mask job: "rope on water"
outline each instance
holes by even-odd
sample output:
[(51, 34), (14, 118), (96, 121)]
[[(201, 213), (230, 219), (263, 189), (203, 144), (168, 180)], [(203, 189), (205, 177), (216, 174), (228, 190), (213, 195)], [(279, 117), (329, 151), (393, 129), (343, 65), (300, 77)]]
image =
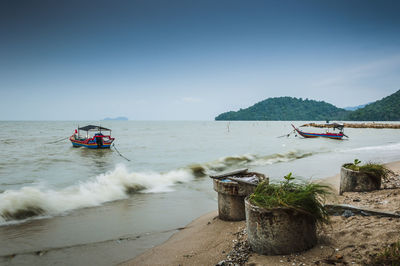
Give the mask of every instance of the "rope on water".
[(132, 161), (131, 160), (127, 158), (120, 153), (116, 147), (114, 143), (113, 142), (112, 146), (116, 151), (119, 155), (128, 161)]
[(56, 141), (45, 143), (47, 144), (51, 144), (55, 143), (60, 142), (69, 138), (70, 137), (67, 137)]
[(281, 138), (286, 136), (287, 137), (288, 137), (296, 131), (294, 130), (288, 134), (282, 135), (283, 136), (279, 136), (276, 138)]

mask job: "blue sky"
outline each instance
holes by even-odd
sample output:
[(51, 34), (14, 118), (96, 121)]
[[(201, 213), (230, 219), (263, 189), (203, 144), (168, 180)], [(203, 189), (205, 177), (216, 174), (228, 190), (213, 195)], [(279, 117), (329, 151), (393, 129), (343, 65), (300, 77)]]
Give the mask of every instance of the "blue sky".
[(211, 120), (221, 112), (247, 107), (268, 97), (292, 96), (326, 101), (340, 107), (359, 105), (380, 99), (400, 89), (400, 1), (368, 1), (364, 0), (310, 1), (281, 0), (273, 1), (188, 1), (143, 0), (139, 1), (10, 1), (0, 0), (0, 89), (1, 95), (0, 120), (98, 120), (106, 117), (125, 116), (132, 120)]

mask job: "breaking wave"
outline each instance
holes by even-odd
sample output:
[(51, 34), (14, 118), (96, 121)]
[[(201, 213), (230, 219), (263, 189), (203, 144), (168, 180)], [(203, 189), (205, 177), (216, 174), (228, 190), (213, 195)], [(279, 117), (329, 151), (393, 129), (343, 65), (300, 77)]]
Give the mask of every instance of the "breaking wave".
[(246, 167), (257, 166), (262, 166), (269, 165), (282, 162), (287, 162), (311, 156), (316, 153), (309, 152), (295, 151), (291, 151), (283, 154), (276, 153), (271, 155), (263, 156), (249, 154), (234, 156), (224, 157), (212, 162), (201, 164), (191, 165), (190, 168), (195, 177), (203, 176), (208, 174), (222, 171), (227, 170), (231, 168)]
[(106, 202), (128, 198), (131, 193), (156, 193), (172, 191), (175, 184), (190, 182), (196, 178), (205, 176), (209, 174), (240, 167), (246, 167), (268, 165), (281, 162), (285, 162), (307, 157), (312, 155), (312, 153), (306, 152), (293, 151), (283, 154), (274, 154), (266, 156), (249, 155), (231, 156), (222, 158), (208, 163), (191, 165), (187, 167), (163, 173), (151, 172), (129, 172), (127, 168), (123, 165), (117, 165), (115, 169), (100, 175), (90, 180), (71, 186), (61, 189), (52, 189), (42, 186), (27, 186), (17, 190), (7, 190), (0, 194), (0, 223), (5, 223), (10, 221), (21, 220), (37, 216), (52, 216), (61, 214), (76, 209), (88, 207), (98, 206)]
[(184, 169), (171, 171), (166, 173), (157, 173), (153, 172), (141, 173), (129, 172), (124, 165), (118, 165), (114, 170), (98, 176), (91, 180), (72, 186), (57, 190), (43, 187), (24, 187), (18, 190), (8, 190), (0, 194), (0, 222), (4, 222), (14, 220), (22, 220), (31, 217), (41, 215), (57, 215), (75, 209), (98, 206), (105, 202), (113, 201), (123, 199), (129, 197), (129, 194), (141, 191), (144, 193), (154, 193), (171, 191), (171, 186), (176, 183), (192, 181), (193, 176), (190, 171)]

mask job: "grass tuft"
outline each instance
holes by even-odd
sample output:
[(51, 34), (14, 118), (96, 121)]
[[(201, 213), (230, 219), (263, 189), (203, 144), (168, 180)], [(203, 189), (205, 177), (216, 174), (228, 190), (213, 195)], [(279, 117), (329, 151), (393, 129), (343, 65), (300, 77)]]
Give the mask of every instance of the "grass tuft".
[(382, 265), (388, 265), (399, 266), (400, 264), (400, 241), (398, 241), (385, 248), (381, 253), (379, 253), (372, 258), (368, 264), (371, 265), (375, 266)]
[(279, 207), (285, 207), (290, 208), (307, 213), (313, 217), (317, 223), (329, 223), (329, 217), (326, 209), (323, 204), (327, 195), (331, 194), (331, 187), (314, 183), (297, 183), (293, 182), (294, 178), (290, 174), (284, 177), (286, 180), (278, 184), (269, 184), (266, 182), (260, 182), (253, 194), (251, 194), (249, 199), (251, 203), (260, 207), (269, 209)]

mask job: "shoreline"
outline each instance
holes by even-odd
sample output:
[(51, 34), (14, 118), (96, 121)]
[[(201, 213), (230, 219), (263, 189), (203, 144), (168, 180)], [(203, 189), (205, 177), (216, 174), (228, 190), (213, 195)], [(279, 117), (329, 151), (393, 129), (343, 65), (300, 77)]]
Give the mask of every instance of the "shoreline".
[[(377, 253), (380, 247), (387, 245), (400, 239), (400, 233), (397, 228), (400, 228), (400, 219), (357, 216), (355, 215), (347, 218), (342, 216), (332, 216), (330, 225), (318, 229), (318, 244), (310, 250), (297, 254), (274, 256), (268, 256), (251, 253), (246, 265), (307, 265), (316, 263), (321, 264), (334, 261), (338, 263), (346, 263), (357, 265), (364, 263), (369, 259), (370, 254)], [(166, 242), (152, 248), (120, 265), (215, 265), (225, 260), (232, 250), (234, 244), (238, 243), (240, 233), (245, 229), (245, 221), (231, 222), (218, 219), (218, 211), (213, 211), (199, 217), (171, 236)], [(318, 180), (319, 182), (329, 184), (334, 190), (334, 198), (327, 200), (331, 202), (350, 204), (360, 207), (366, 207), (389, 211), (400, 211), (400, 187), (379, 190), (366, 193), (348, 192), (339, 197), (338, 193), (340, 181), (340, 174)], [(384, 164), (398, 175), (400, 171), (400, 160)]]
[[(363, 123), (365, 122), (359, 123), (343, 123), (343, 126), (347, 128), (366, 128), (385, 129), (400, 129), (400, 124), (398, 123), (389, 123), (393, 121), (388, 121), (388, 123), (378, 123), (373, 122)], [(322, 124), (312, 123), (308, 123), (301, 126), (302, 127), (307, 127), (326, 128), (332, 128), (335, 126), (332, 124)]]

